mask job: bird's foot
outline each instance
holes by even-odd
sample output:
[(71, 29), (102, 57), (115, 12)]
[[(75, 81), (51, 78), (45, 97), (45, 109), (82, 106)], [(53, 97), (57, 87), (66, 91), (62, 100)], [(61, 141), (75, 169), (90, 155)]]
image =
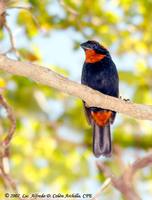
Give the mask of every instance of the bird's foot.
[(126, 102), (131, 102), (130, 99), (122, 98), (122, 96), (119, 97), (119, 98)]

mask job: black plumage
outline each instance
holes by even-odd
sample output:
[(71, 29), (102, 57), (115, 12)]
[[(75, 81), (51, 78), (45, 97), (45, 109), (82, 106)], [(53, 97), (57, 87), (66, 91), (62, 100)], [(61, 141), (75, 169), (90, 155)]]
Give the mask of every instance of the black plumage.
[[(107, 95), (118, 97), (119, 95), (119, 80), (117, 70), (115, 65), (109, 53), (110, 52), (98, 43), (94, 41), (89, 41), (82, 44), (81, 45), (84, 50), (85, 50), (86, 56), (86, 60), (83, 66), (81, 81), (81, 83), (101, 92)], [(96, 157), (99, 157), (100, 155), (109, 156), (111, 155), (111, 142), (110, 127), (110, 123), (113, 123), (116, 114), (113, 110), (110, 118), (106, 121), (105, 125), (103, 122), (103, 125), (99, 125), (98, 121), (102, 123), (102, 118), (104, 118), (104, 114), (106, 117), (106, 111), (108, 114), (108, 110), (105, 110), (101, 108), (91, 107), (90, 108), (86, 107), (85, 103), (84, 101), (84, 106), (87, 117), (90, 124), (92, 125), (93, 129), (93, 151)], [(95, 116), (99, 116), (97, 121), (97, 123), (93, 117), (92, 112), (93, 112)]]

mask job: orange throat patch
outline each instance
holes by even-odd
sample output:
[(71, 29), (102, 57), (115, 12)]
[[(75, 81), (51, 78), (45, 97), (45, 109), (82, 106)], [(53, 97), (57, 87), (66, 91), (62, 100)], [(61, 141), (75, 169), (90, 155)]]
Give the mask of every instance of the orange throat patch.
[(106, 55), (96, 53), (95, 50), (90, 49), (86, 49), (88, 50), (85, 50), (86, 58), (85, 62), (88, 63), (94, 63), (99, 61), (103, 59)]
[(112, 112), (111, 111), (97, 112), (93, 112), (92, 110), (91, 115), (96, 124), (100, 126), (105, 126), (108, 122), (112, 115)]

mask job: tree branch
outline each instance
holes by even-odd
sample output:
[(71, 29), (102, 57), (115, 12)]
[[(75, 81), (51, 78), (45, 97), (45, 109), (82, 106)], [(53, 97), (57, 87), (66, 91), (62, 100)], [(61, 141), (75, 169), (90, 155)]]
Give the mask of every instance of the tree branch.
[(125, 102), (124, 100), (105, 95), (88, 87), (75, 82), (68, 79), (58, 74), (50, 69), (35, 64), (24, 62), (16, 61), (6, 57), (7, 56), (1, 55), (0, 56), (0, 69), (4, 71), (8, 72), (12, 74), (26, 77), (44, 85), (46, 85), (52, 87), (70, 95), (80, 98), (86, 102), (88, 106), (93, 106), (111, 110), (139, 119), (148, 120), (152, 120), (152, 106), (148, 105), (137, 104), (129, 102)]
[(2, 179), (6, 188), (8, 189), (12, 189), (15, 192), (17, 192), (17, 187), (15, 182), (12, 178), (10, 172), (9, 157), (10, 143), (12, 138), (15, 131), (16, 125), (16, 119), (12, 110), (12, 109), (7, 102), (4, 97), (0, 93), (0, 105), (4, 107), (6, 109), (8, 120), (9, 118), (10, 123), (10, 127), (8, 131), (7, 135), (0, 144), (0, 176)]
[(2, 145), (6, 148), (8, 147), (15, 131), (16, 127), (16, 119), (15, 117), (12, 109), (8, 104), (2, 95), (0, 93), (0, 103), (6, 110), (8, 117), (8, 118), (10, 122), (10, 127), (7, 135), (4, 139), (2, 143)]
[(132, 171), (130, 172), (133, 174), (137, 172), (139, 170), (145, 167), (147, 167), (151, 165), (152, 167), (152, 153), (150, 154), (145, 156), (145, 157), (137, 159), (132, 165), (131, 168)]
[[(125, 168), (127, 167), (123, 166), (121, 167), (125, 169), (124, 171), (122, 175), (118, 177), (115, 177), (111, 172), (109, 168), (105, 164), (101, 162), (97, 162), (97, 166), (101, 172), (102, 171), (105, 175), (106, 177), (111, 179), (111, 182), (114, 187), (121, 192), (123, 196), (124, 196), (126, 200), (140, 200), (140, 198), (136, 192), (133, 186), (133, 180), (134, 176), (137, 171), (142, 169), (145, 167), (152, 166), (152, 153), (149, 153), (151, 154), (144, 156), (146, 157), (140, 158), (135, 161), (129, 166), (128, 166), (126, 170)], [(97, 195), (101, 195), (102, 190), (101, 192)]]
[(133, 174), (131, 175), (130, 171), (132, 170), (132, 166), (130, 166), (126, 171), (125, 169), (123, 175), (119, 177), (115, 177), (111, 172), (109, 168), (103, 163), (99, 162), (97, 162), (97, 167), (98, 167), (100, 171), (104, 173), (106, 177), (110, 178), (111, 180), (112, 185), (118, 190), (119, 190), (124, 197), (124, 199), (129, 200), (140, 200), (140, 198), (136, 192), (133, 186), (132, 177), (133, 179)]

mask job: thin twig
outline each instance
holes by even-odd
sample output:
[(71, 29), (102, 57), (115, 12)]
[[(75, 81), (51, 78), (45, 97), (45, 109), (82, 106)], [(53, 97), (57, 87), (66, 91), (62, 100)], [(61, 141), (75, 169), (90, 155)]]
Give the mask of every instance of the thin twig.
[(0, 103), (6, 110), (8, 117), (8, 118), (10, 121), (10, 127), (7, 135), (4, 139), (2, 143), (5, 147), (5, 148), (9, 146), (7, 145), (9, 145), (15, 131), (16, 127), (16, 119), (13, 112), (11, 107), (9, 106), (7, 102), (1, 94), (0, 97)]
[(6, 29), (9, 35), (10, 42), (11, 46), (10, 49), (3, 53), (5, 55), (6, 55), (11, 52), (14, 52), (16, 55), (19, 61), (20, 59), (20, 55), (18, 50), (16, 49), (15, 44), (14, 38), (11, 30), (7, 24), (5, 22), (4, 26)]
[(41, 28), (40, 24), (35, 16), (35, 15), (32, 14), (30, 10), (32, 7), (32, 6), (25, 7), (23, 6), (12, 6), (7, 9), (21, 9), (27, 11), (32, 17), (32, 18), (36, 25), (39, 30)]
[(28, 5), (30, 6), (9, 6), (8, 9), (23, 9), (28, 10), (32, 8), (32, 6)]
[(32, 18), (36, 25), (39, 30), (41, 28), (39, 23), (37, 19), (30, 11), (31, 7), (17, 6), (9, 6), (8, 8), (5, 2), (5, 1), (1, 1), (3, 2), (0, 2), (0, 26), (5, 28), (7, 31), (8, 32), (11, 46), (7, 51), (2, 54), (6, 55), (11, 52), (15, 52), (16, 55), (19, 61), (20, 57), (19, 51), (17, 51), (15, 44), (15, 42), (12, 32), (10, 28), (7, 24), (6, 22), (6, 18), (7, 12), (6, 14), (6, 9), (10, 9), (14, 8), (19, 9), (24, 9), (24, 10), (29, 12), (29, 13), (32, 17)]
[(111, 178), (107, 178), (100, 188), (98, 192), (97, 190), (97, 192), (91, 200), (98, 200), (101, 195), (104, 191), (110, 184), (111, 182)]
[(4, 27), (5, 27), (8, 32), (10, 40), (11, 45), (11, 49), (13, 50), (17, 49), (15, 47), (15, 43), (13, 35), (11, 30), (7, 24), (5, 23)]
[(17, 192), (17, 187), (15, 182), (12, 178), (10, 174), (9, 165), (9, 155), (10, 143), (15, 131), (16, 125), (16, 120), (13, 112), (12, 109), (7, 102), (4, 97), (0, 93), (0, 105), (2, 105), (6, 110), (8, 118), (10, 122), (10, 128), (9, 128), (7, 136), (5, 137), (1, 143), (0, 156), (0, 175), (3, 181), (6, 188), (9, 189), (11, 188), (14, 192)]

